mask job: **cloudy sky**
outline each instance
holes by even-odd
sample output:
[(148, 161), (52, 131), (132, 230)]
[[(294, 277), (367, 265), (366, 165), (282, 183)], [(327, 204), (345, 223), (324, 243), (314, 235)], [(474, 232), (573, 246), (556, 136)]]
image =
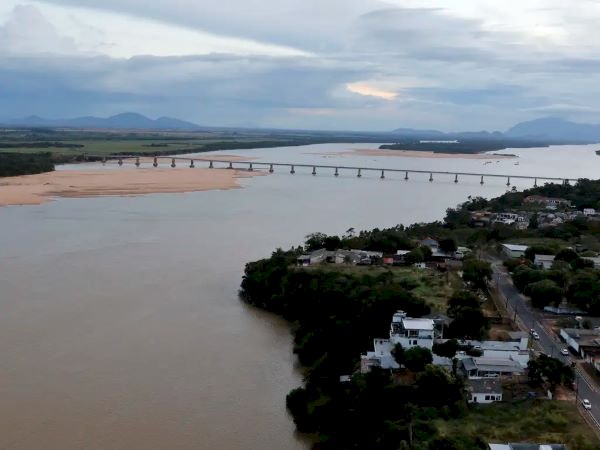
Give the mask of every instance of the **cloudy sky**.
[(559, 116), (580, 121), (600, 123), (600, 41), (596, 30), (600, 17), (600, 0), (231, 0), (0, 0), (0, 120), (34, 114), (50, 118), (96, 115), (104, 116), (132, 110), (152, 117), (167, 115), (207, 125), (326, 129), (387, 130), (402, 127), (435, 128), (445, 130), (504, 130), (518, 121), (546, 116)]

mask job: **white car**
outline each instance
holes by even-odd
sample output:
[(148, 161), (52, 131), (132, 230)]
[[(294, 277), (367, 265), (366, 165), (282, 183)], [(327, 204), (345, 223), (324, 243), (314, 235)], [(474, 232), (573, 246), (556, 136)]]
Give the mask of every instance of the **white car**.
[(593, 407), (588, 399), (583, 399), (582, 401), (582, 405), (585, 409), (589, 410)]
[(569, 350), (566, 348), (564, 348), (561, 350), (561, 354), (564, 356), (569, 356)]
[(532, 334), (533, 339), (535, 340), (539, 340), (540, 338), (539, 334), (538, 333), (534, 331)]

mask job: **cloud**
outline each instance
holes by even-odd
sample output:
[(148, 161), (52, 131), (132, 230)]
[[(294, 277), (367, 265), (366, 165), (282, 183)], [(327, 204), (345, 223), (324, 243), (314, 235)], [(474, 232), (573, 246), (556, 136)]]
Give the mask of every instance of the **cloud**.
[(236, 125), (251, 122), (264, 126), (282, 126), (294, 128), (391, 129), (403, 126), (448, 129), (499, 129), (544, 113), (576, 114), (589, 121), (600, 121), (600, 112), (589, 106), (600, 103), (597, 86), (600, 81), (600, 42), (595, 37), (595, 25), (600, 17), (600, 6), (594, 1), (536, 0), (511, 4), (498, 0), (453, 0), (304, 0), (233, 0), (218, 3), (206, 0), (48, 0), (3, 0), (0, 6), (0, 117), (34, 114), (56, 117), (85, 114), (113, 114), (129, 109), (152, 115), (172, 115), (210, 125)]
[(49, 53), (56, 54), (69, 54), (77, 50), (74, 40), (60, 34), (56, 28), (44, 17), (36, 7), (29, 5), (16, 5), (8, 19), (0, 28), (0, 53), (6, 53), (20, 55), (29, 55)]

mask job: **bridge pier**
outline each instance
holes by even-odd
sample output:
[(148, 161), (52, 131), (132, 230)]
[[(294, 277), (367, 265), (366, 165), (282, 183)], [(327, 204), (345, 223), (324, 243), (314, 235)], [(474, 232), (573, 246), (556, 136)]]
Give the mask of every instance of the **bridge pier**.
[(359, 167), (357, 174), (358, 179), (359, 178), (362, 177), (361, 170)]
[(209, 161), (209, 167), (210, 169), (214, 168), (213, 161)]
[(274, 171), (273, 164), (270, 164), (269, 173), (273, 173)]
[(314, 167), (313, 165), (312, 174), (312, 175), (316, 175), (317, 174), (316, 169), (315, 165)]
[(336, 166), (334, 176), (337, 177), (339, 176), (339, 172), (337, 167)]
[(104, 166), (106, 163), (106, 157), (103, 157), (102, 160), (102, 165)]
[(123, 161), (121, 157), (119, 157), (118, 161), (118, 165), (121, 166), (123, 165)]
[(455, 176), (454, 183), (458, 183), (458, 174), (455, 174)]
[(172, 158), (171, 167), (173, 168), (177, 167), (176, 166), (175, 158)]
[(189, 167), (191, 168), (195, 168), (194, 160), (192, 159), (191, 158), (190, 165)]
[(385, 175), (384, 170), (381, 171), (381, 175), (380, 177), (381, 179), (385, 179)]
[(136, 167), (140, 167), (140, 158), (138, 157), (136, 157), (136, 159), (135, 163)]
[(407, 170), (405, 173), (405, 175), (404, 179), (407, 180), (409, 179), (408, 172)]
[(484, 183), (484, 177), (482, 174), (480, 184), (483, 185)]
[(154, 157), (153, 162), (153, 166), (156, 168), (158, 165), (158, 161), (157, 157)]
[(253, 171), (253, 167), (252, 163), (249, 163), (248, 171)]
[(507, 182), (507, 184), (505, 185), (510, 186), (511, 182), (510, 184), (510, 177), (508, 177)]
[(537, 178), (535, 178), (534, 183), (534, 187), (535, 187), (539, 186), (537, 184)]
[(295, 174), (295, 170), (294, 165), (292, 165), (290, 170), (290, 174)]
[(433, 182), (433, 175), (434, 174), (430, 173), (429, 181), (432, 182)]
[(229, 169), (233, 169), (233, 167), (232, 162), (229, 162), (228, 170)]
[(567, 186), (569, 185), (569, 179), (565, 179), (564, 181), (564, 185)]

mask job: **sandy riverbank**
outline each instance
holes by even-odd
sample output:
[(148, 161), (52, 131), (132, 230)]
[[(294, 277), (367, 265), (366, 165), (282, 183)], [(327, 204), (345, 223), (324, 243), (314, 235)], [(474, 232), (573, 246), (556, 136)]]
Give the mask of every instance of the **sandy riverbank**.
[(55, 197), (67, 197), (72, 198), (106, 196), (133, 196), (154, 193), (176, 193), (197, 191), (233, 189), (240, 187), (238, 179), (251, 176), (263, 175), (265, 172), (220, 169), (154, 168), (124, 168), (116, 170), (112, 169), (56, 171), (42, 174), (0, 178), (0, 206), (17, 205), (33, 205), (45, 203)]
[(445, 158), (458, 159), (495, 160), (517, 158), (515, 155), (506, 155), (485, 153), (469, 154), (458, 153), (454, 154), (446, 153), (438, 153), (427, 151), (401, 150), (375, 149), (366, 149), (357, 149), (341, 152), (333, 152), (313, 153), (313, 154), (330, 157), (333, 156), (354, 156), (358, 155), (363, 156), (368, 156), (399, 157), (426, 158), (442, 159)]

